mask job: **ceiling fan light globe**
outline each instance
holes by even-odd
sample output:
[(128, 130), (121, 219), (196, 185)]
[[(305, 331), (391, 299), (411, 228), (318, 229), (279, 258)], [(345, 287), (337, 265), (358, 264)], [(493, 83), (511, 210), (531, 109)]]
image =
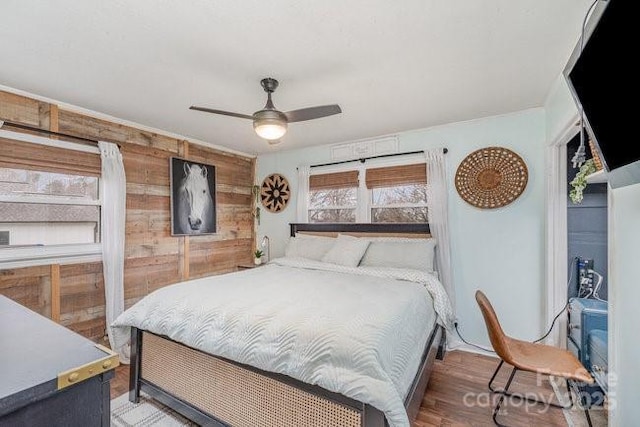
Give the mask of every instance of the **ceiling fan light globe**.
[(287, 131), (287, 123), (276, 119), (262, 119), (254, 121), (254, 129), (257, 135), (264, 139), (269, 140), (279, 140)]

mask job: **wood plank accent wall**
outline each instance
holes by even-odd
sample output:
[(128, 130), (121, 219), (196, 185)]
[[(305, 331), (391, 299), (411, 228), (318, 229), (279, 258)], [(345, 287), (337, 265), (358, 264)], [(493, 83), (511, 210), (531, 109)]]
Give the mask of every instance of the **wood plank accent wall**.
[[(118, 143), (121, 147), (127, 180), (127, 199), (125, 255), (125, 304), (127, 308), (152, 291), (183, 280), (234, 271), (237, 265), (250, 262), (255, 241), (254, 221), (252, 215), (252, 188), (255, 171), (255, 159), (197, 145), (181, 140), (92, 117), (28, 98), (0, 91), (0, 118), (45, 129), (53, 128), (63, 133)], [(104, 307), (104, 287), (101, 262), (85, 264), (33, 267), (0, 271), (0, 292), (46, 316), (59, 315), (62, 324), (94, 340), (102, 340), (105, 328)], [(170, 203), (169, 160), (172, 155), (216, 166), (218, 234), (209, 236), (175, 237), (170, 236)], [(59, 305), (51, 302), (52, 284), (60, 287), (52, 292), (60, 295)]]

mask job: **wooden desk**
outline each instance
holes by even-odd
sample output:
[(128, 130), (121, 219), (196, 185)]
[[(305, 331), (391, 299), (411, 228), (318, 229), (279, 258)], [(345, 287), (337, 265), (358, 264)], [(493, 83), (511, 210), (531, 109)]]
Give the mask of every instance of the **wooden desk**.
[(0, 296), (0, 425), (37, 427), (54, 426), (105, 426), (110, 426), (110, 391), (109, 382), (114, 375), (114, 369), (118, 364), (117, 356), (108, 350), (1, 295)]

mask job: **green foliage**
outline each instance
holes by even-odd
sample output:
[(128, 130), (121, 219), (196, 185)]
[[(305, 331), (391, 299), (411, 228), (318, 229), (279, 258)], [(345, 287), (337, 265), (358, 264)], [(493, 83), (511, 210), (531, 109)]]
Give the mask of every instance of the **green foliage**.
[(595, 164), (593, 159), (589, 159), (583, 164), (573, 180), (570, 183), (572, 188), (569, 194), (571, 201), (575, 204), (579, 204), (584, 200), (583, 191), (588, 185), (587, 181), (587, 177), (597, 171)]
[(256, 250), (254, 253), (255, 258), (262, 258), (264, 254), (265, 253), (261, 250)]

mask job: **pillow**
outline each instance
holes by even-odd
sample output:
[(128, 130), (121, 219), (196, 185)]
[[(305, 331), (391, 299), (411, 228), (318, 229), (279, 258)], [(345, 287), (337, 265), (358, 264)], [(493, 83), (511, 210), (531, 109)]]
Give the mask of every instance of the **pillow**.
[(322, 260), (323, 256), (331, 249), (336, 240), (335, 238), (327, 237), (299, 234), (295, 237), (290, 237), (288, 244), (285, 250), (285, 257), (300, 257), (318, 261)]
[(414, 269), (431, 273), (435, 272), (434, 263), (436, 240), (432, 239), (384, 239), (379, 240), (373, 239), (370, 244), (360, 263), (361, 266), (376, 267), (389, 267)]
[(369, 240), (346, 235), (339, 234), (332, 248), (326, 253), (322, 259), (323, 262), (352, 267), (357, 267), (360, 262), (370, 243)]

